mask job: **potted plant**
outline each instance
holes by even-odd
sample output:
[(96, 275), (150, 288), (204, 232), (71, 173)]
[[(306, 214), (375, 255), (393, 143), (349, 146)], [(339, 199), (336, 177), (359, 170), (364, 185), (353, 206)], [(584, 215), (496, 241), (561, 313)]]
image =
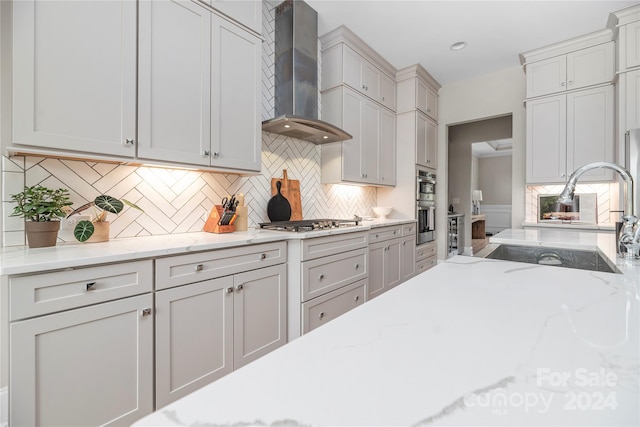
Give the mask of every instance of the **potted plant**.
[(11, 216), (22, 216), (25, 220), (25, 228), (27, 236), (28, 247), (33, 248), (55, 246), (60, 225), (60, 219), (66, 216), (65, 208), (73, 204), (69, 198), (69, 191), (65, 189), (60, 189), (54, 190), (38, 185), (33, 186), (25, 186), (23, 191), (17, 194), (11, 195), (12, 201), (17, 203)]
[(72, 211), (68, 216), (82, 212), (90, 207), (94, 207), (94, 214), (92, 219), (79, 221), (74, 228), (74, 235), (77, 240), (81, 242), (103, 242), (109, 240), (110, 222), (106, 220), (109, 213), (117, 214), (121, 212), (125, 204), (138, 210), (143, 211), (140, 207), (124, 199), (120, 200), (108, 195), (99, 195), (94, 200), (83, 205)]

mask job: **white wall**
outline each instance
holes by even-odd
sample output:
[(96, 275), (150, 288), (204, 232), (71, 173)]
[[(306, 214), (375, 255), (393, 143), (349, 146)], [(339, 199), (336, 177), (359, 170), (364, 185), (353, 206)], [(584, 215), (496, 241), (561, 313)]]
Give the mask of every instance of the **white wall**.
[(511, 178), (512, 176), (512, 156), (495, 156), (493, 157), (483, 157), (478, 159), (478, 169), (479, 175), (478, 184), (478, 188), (483, 191), (483, 199), (482, 204), (487, 205), (502, 205), (511, 204), (512, 192)]
[[(525, 110), (523, 101), (525, 97), (525, 73), (519, 65), (498, 72), (442, 87), (439, 94), (438, 169), (447, 168), (448, 148), (447, 126), (481, 119), (512, 114), (513, 119), (512, 192), (512, 227), (521, 227), (525, 214)], [(439, 209), (437, 218), (438, 230), (438, 253), (440, 258), (446, 257), (447, 217), (447, 209)], [(448, 191), (444, 191), (448, 186), (447, 170), (438, 170), (438, 176), (440, 189), (437, 202), (439, 206), (448, 206), (447, 199)]]

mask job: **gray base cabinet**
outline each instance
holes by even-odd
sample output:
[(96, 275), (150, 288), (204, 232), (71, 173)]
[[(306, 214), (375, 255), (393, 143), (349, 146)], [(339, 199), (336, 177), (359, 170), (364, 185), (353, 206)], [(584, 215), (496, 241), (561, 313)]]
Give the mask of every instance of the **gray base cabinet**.
[(153, 334), (152, 261), (143, 261), (85, 268), (58, 272), (8, 277), (11, 314), (9, 329), (10, 336), (9, 395), (10, 406), (9, 425), (16, 426), (127, 425), (153, 411)]

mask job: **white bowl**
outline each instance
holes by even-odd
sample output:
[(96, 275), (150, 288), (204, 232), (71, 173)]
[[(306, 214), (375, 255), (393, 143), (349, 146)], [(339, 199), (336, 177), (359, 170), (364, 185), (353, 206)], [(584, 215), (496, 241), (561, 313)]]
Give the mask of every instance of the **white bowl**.
[(383, 219), (385, 218), (392, 212), (393, 208), (391, 207), (372, 207), (372, 208), (374, 212), (379, 218)]

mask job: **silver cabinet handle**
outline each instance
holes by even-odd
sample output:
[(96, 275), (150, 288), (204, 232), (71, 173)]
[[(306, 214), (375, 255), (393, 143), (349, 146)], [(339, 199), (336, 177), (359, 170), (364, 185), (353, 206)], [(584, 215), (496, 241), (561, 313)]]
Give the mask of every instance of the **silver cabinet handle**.
[(324, 312), (320, 312), (319, 315), (319, 319), (323, 319), (325, 315), (325, 314)]
[(397, 230), (394, 230), (393, 233), (395, 236), (397, 234)]
[(197, 266), (196, 264), (195, 271), (198, 272), (203, 271), (203, 264), (198, 264)]
[(568, 85), (572, 85), (573, 83), (573, 81), (569, 81), (568, 84)]
[(379, 238), (379, 235), (377, 234), (374, 236), (377, 238)]
[(356, 270), (359, 269), (359, 263), (357, 263), (356, 262), (355, 267)]
[(234, 291), (233, 287), (230, 287), (226, 288), (226, 293), (228, 294), (233, 293), (233, 289)]
[(126, 138), (124, 142), (124, 145), (127, 146), (133, 146), (134, 144), (134, 139), (130, 138)]
[(243, 284), (240, 284), (236, 286), (236, 290), (239, 291), (243, 290), (244, 286)]
[(204, 150), (202, 155), (204, 156), (202, 157), (209, 157), (210, 155), (210, 151), (208, 150)]
[(266, 259), (266, 255), (267, 254), (263, 253), (260, 255), (260, 259), (262, 260)]
[(151, 308), (146, 308), (142, 310), (142, 316), (145, 317), (151, 315)]
[(86, 290), (88, 291), (95, 290), (95, 288), (96, 282), (91, 282), (86, 284)]
[(214, 152), (213, 155), (214, 158), (218, 158), (220, 155), (220, 153), (218, 152)]
[(404, 241), (403, 244), (403, 246), (406, 246), (406, 241)]
[(355, 296), (354, 301), (357, 302), (359, 301), (359, 296)]
[(560, 85), (560, 86), (564, 87), (565, 86), (565, 82), (561, 82)]
[(324, 279), (324, 274), (320, 274), (318, 278), (320, 281)]

